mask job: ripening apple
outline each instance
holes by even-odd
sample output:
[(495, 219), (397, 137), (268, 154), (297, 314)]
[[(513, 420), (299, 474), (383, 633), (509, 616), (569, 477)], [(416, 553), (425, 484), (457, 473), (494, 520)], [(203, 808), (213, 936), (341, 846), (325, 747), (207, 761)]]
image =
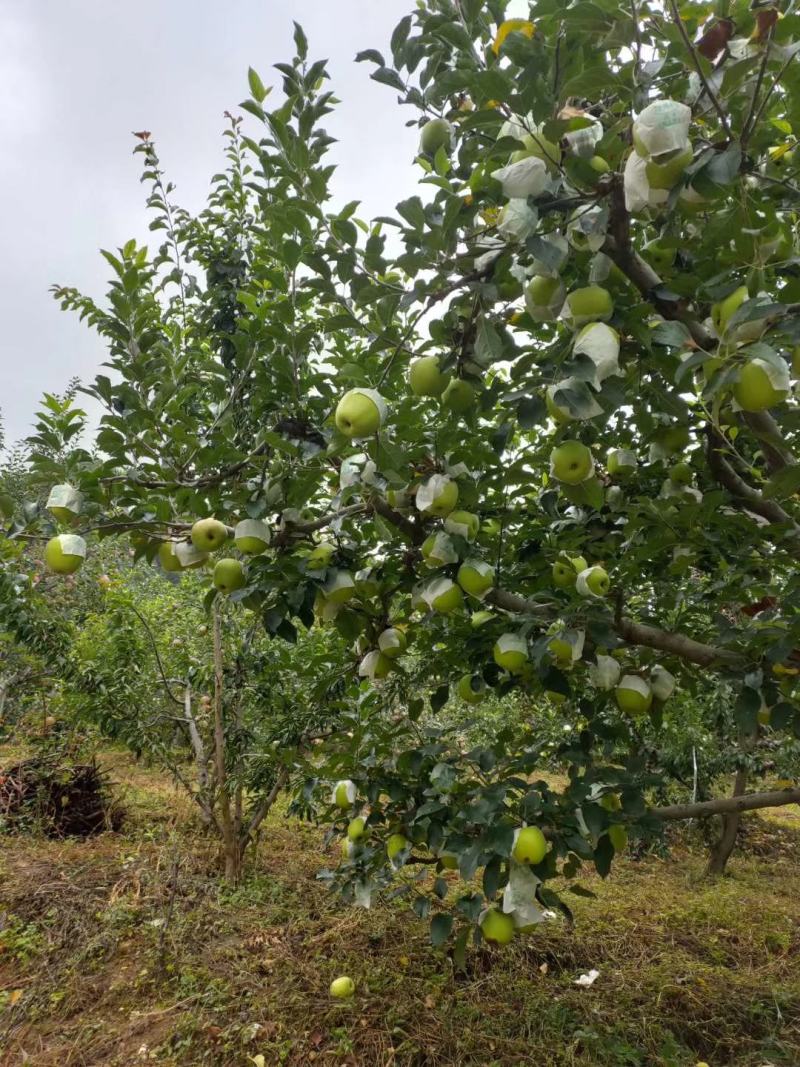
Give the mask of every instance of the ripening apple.
[(605, 597), (610, 589), (610, 577), (603, 567), (595, 565), (586, 569), (577, 575), (576, 591), (583, 596)]
[(354, 842), (362, 839), (367, 832), (366, 819), (362, 816), (358, 816), (349, 821), (347, 832), (347, 836), (349, 840)]
[(343, 435), (351, 439), (371, 436), (379, 430), (385, 416), (385, 401), (375, 390), (357, 388), (349, 391), (340, 399), (335, 412), (335, 424)]
[(658, 239), (654, 239), (646, 244), (642, 251), (643, 256), (652, 266), (658, 272), (664, 272), (670, 269), (674, 265), (677, 254), (677, 249), (666, 244)]
[(465, 674), (459, 680), (456, 687), (456, 691), (459, 698), (469, 704), (477, 704), (483, 701), (485, 695), (486, 687), (479, 675)]
[(342, 810), (349, 809), (355, 800), (356, 792), (355, 783), (350, 779), (337, 781), (333, 795), (333, 801), (334, 805)]
[(552, 571), (552, 581), (556, 588), (563, 589), (574, 587), (577, 579), (577, 572), (569, 559), (560, 559), (553, 564)]
[(480, 599), (491, 589), (494, 583), (495, 570), (492, 565), (482, 560), (468, 559), (459, 568), (457, 575), (457, 580), (462, 589), (470, 595)]
[(335, 570), (328, 578), (322, 589), (325, 599), (329, 604), (340, 605), (346, 603), (354, 597), (356, 592), (355, 582), (350, 572), (343, 570)]
[(440, 614), (450, 614), (460, 609), (463, 605), (463, 596), (461, 588), (449, 579), (445, 578), (434, 581), (428, 589), (427, 602), (430, 608)]
[(653, 698), (650, 685), (643, 679), (636, 675), (624, 675), (615, 690), (616, 702), (621, 710), (634, 716), (643, 715), (651, 708)]
[(378, 639), (378, 647), (382, 654), (389, 659), (395, 659), (401, 656), (405, 652), (407, 645), (407, 640), (403, 631), (395, 627), (388, 627), (382, 631)]
[(674, 464), (669, 468), (668, 475), (670, 481), (678, 485), (687, 485), (691, 484), (693, 475), (691, 467), (687, 461), (680, 461)]
[(612, 824), (608, 830), (608, 836), (616, 852), (620, 852), (624, 851), (628, 843), (628, 835), (625, 827), (619, 824)]
[(430, 477), (419, 489), (416, 496), (416, 504), (418, 509), (424, 513), (443, 519), (453, 511), (458, 500), (459, 490), (457, 482), (445, 475), (435, 474)]
[(182, 569), (180, 561), (175, 554), (175, 541), (166, 541), (159, 546), (158, 553), (158, 558), (162, 569), (166, 572), (177, 572)]
[(438, 357), (433, 355), (418, 358), (412, 361), (409, 370), (409, 384), (413, 393), (418, 396), (440, 396), (450, 382), (451, 376), (449, 372), (442, 371)]
[(336, 546), (329, 542), (322, 542), (313, 548), (306, 558), (306, 567), (310, 570), (321, 570), (327, 567), (332, 557), (336, 550)]
[(691, 144), (687, 144), (684, 148), (665, 162), (658, 162), (654, 160), (648, 161), (645, 168), (647, 181), (651, 189), (664, 190), (669, 190), (677, 183), (693, 159), (693, 150)]
[(544, 858), (547, 852), (547, 842), (545, 836), (538, 827), (528, 826), (520, 829), (515, 836), (515, 840), (512, 850), (512, 858), (521, 863), (539, 864)]
[(50, 571), (57, 574), (67, 575), (75, 573), (84, 562), (86, 551), (86, 543), (83, 538), (76, 535), (62, 534), (52, 538), (47, 542), (44, 552), (45, 563)]
[(570, 485), (576, 485), (588, 479), (593, 474), (594, 464), (592, 454), (587, 446), (577, 440), (566, 440), (552, 451), (550, 464), (551, 474), (558, 480)]
[(442, 118), (434, 118), (425, 123), (421, 130), (420, 141), (420, 149), (423, 154), (434, 156), (440, 147), (449, 149), (452, 143), (453, 127), (448, 121)]
[(784, 401), (788, 395), (788, 390), (775, 388), (768, 373), (769, 365), (763, 360), (753, 359), (743, 365), (739, 372), (739, 376), (733, 387), (733, 394), (741, 409), (748, 412), (757, 412), (766, 410)]
[(52, 487), (48, 499), (46, 507), (57, 520), (66, 523), (74, 522), (81, 510), (83, 497), (79, 491), (69, 484), (60, 484)]
[(553, 142), (549, 140), (537, 129), (532, 133), (526, 133), (522, 138), (522, 142), (525, 146), (524, 154), (539, 158), (543, 160), (551, 173), (557, 173), (561, 154), (559, 147)]
[(428, 536), (419, 548), (425, 565), (433, 569), (458, 561), (458, 555), (447, 532), (437, 531)]
[(571, 666), (573, 661), (573, 649), (570, 642), (557, 636), (550, 639), (548, 643), (548, 651), (552, 657), (559, 666)]
[(538, 275), (533, 277), (526, 287), (524, 296), (526, 308), (531, 318), (538, 323), (557, 319), (563, 306), (566, 293), (564, 284), (560, 277), (554, 277), (543, 275)]
[(240, 561), (232, 558), (223, 558), (216, 563), (213, 574), (213, 584), (218, 591), (226, 595), (244, 587), (247, 583), (243, 567)]
[(729, 321), (742, 304), (748, 299), (749, 293), (746, 286), (740, 286), (725, 298), (712, 306), (712, 321), (718, 336), (722, 336), (726, 331)]
[(637, 470), (638, 462), (636, 455), (632, 451), (625, 449), (616, 449), (609, 452), (606, 464), (606, 468), (610, 477), (623, 478), (633, 474)]
[(444, 521), (444, 525), (445, 529), (448, 533), (464, 537), (468, 541), (472, 541), (476, 538), (480, 528), (480, 520), (478, 516), (472, 513), (461, 510), (454, 510), (447, 515)]
[(507, 945), (515, 935), (515, 925), (512, 915), (503, 912), (496, 907), (492, 907), (486, 911), (480, 920), (480, 927), (484, 937), (487, 941), (498, 945)]
[(475, 389), (470, 383), (463, 379), (452, 379), (442, 394), (441, 402), (444, 407), (457, 414), (463, 414), (470, 410), (475, 405)]
[(409, 847), (409, 842), (405, 836), (399, 833), (394, 833), (389, 836), (386, 843), (386, 852), (389, 859), (392, 863), (399, 854)]
[(192, 527), (190, 536), (193, 544), (199, 551), (212, 552), (220, 548), (228, 538), (229, 531), (225, 524), (213, 517), (196, 521)]
[(234, 544), (241, 553), (253, 555), (263, 553), (269, 545), (270, 539), (270, 528), (266, 523), (253, 519), (240, 520), (234, 529)]
[(521, 672), (528, 660), (528, 648), (526, 639), (517, 634), (511, 633), (505, 633), (498, 638), (493, 647), (493, 657), (496, 664), (513, 675)]
[(330, 987), (330, 992), (331, 996), (337, 999), (347, 999), (354, 995), (355, 989), (355, 983), (349, 976), (340, 976), (332, 981)]
[(389, 674), (392, 668), (392, 660), (382, 652), (377, 650), (372, 650), (363, 657), (359, 665), (358, 673), (360, 677), (367, 678), (379, 681), (385, 679)]
[(577, 327), (593, 321), (605, 321), (611, 317), (614, 309), (613, 300), (608, 290), (595, 284), (574, 290), (567, 295), (566, 300), (572, 324)]
[(546, 409), (551, 418), (557, 423), (562, 425), (574, 420), (573, 416), (567, 407), (560, 406), (555, 399), (555, 394), (559, 386), (557, 385), (547, 386), (545, 393), (545, 403)]

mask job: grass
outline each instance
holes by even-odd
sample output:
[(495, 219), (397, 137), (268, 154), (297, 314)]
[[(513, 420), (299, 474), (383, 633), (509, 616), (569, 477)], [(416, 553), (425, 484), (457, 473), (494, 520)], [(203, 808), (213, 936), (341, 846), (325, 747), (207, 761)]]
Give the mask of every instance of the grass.
[[(190, 805), (165, 778), (116, 754), (106, 758), (130, 814), (124, 830), (87, 841), (56, 842), (20, 836), (0, 839), (0, 1064), (5, 1067), (172, 1065), (248, 1065), (260, 1053), (266, 1065), (348, 1064), (372, 1067), (516, 1067), (534, 1062), (541, 1067), (684, 1067), (704, 1060), (713, 1067), (800, 1065), (800, 919), (798, 851), (800, 819), (748, 816), (744, 850), (733, 857), (730, 876), (712, 884), (701, 879), (703, 855), (681, 844), (668, 859), (621, 860), (608, 881), (586, 878), (598, 899), (574, 898), (575, 929), (555, 921), (502, 951), (473, 951), (465, 972), (454, 971), (447, 957), (427, 943), (427, 929), (403, 906), (377, 906), (368, 912), (346, 908), (315, 879), (324, 862), (320, 830), (275, 813), (262, 834), (260, 849), (242, 886), (234, 891), (219, 884), (213, 845), (198, 831)], [(350, 974), (359, 986), (352, 1002), (332, 1002), (326, 990), (337, 974)], [(593, 967), (601, 973), (591, 989), (578, 988), (573, 980)]]

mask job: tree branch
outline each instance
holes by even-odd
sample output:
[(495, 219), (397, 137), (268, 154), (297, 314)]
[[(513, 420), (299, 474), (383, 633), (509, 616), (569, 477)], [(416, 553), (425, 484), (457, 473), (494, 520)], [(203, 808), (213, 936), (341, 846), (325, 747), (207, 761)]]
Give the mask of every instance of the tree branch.
[(796, 460), (793, 454), (786, 444), (778, 424), (768, 411), (759, 412), (742, 412), (745, 422), (752, 432), (762, 443), (767, 464), (771, 472), (775, 473), (795, 464)]
[(734, 496), (743, 501), (749, 510), (775, 524), (788, 526), (794, 533), (800, 534), (800, 527), (788, 513), (775, 501), (767, 499), (756, 489), (739, 476), (724, 456), (725, 442), (719, 434), (712, 429), (709, 433), (708, 454), (709, 467), (716, 480)]
[(371, 507), (378, 514), (400, 530), (411, 544), (418, 545), (425, 539), (425, 531), (400, 513), (395, 510), (381, 497), (376, 495), (371, 500)]
[(739, 813), (766, 808), (777, 807), (800, 803), (800, 787), (781, 790), (720, 798), (704, 802), (673, 805), (650, 809), (648, 814), (665, 821), (675, 821), (696, 818), (705, 818), (719, 814)]
[(732, 135), (727, 116), (719, 100), (709, 84), (697, 53), (689, 37), (680, 15), (676, 0), (668, 0), (674, 23), (677, 27), (691, 58), (693, 65), (704, 88), (705, 92), (717, 113), (728, 139), (732, 139)]

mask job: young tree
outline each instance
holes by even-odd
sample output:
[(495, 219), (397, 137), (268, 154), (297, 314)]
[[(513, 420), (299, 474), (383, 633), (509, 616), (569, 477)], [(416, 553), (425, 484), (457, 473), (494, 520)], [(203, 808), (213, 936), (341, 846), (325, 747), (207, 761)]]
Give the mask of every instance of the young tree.
[[(572, 879), (585, 859), (605, 874), (628, 833), (666, 819), (723, 814), (800, 800), (798, 786), (747, 796), (742, 772), (732, 798), (651, 811), (644, 792), (659, 781), (650, 762), (675, 684), (693, 694), (713, 672), (725, 681), (740, 734), (742, 769), (756, 736), (800, 737), (796, 697), (798, 414), (791, 384), (800, 364), (794, 151), (798, 113), (797, 16), (735, 3), (714, 16), (689, 3), (529, 5), (529, 18), (506, 19), (505, 0), (421, 0), (391, 35), (391, 57), (368, 50), (374, 78), (394, 89), (420, 129), (420, 191), (398, 205), (396, 214), (365, 223), (355, 203), (333, 209), (324, 118), (333, 105), (323, 62), (310, 63), (299, 26), (293, 63), (279, 65), (284, 99), (270, 111), (269, 90), (253, 70), (244, 110), (259, 123), (254, 133), (230, 116), (225, 173), (216, 176), (207, 209), (194, 219), (174, 206), (149, 134), (139, 134), (154, 223), (166, 240), (153, 258), (133, 241), (107, 258), (113, 274), (107, 307), (64, 287), (55, 294), (106, 338), (111, 370), (88, 389), (107, 408), (93, 450), (72, 449), (59, 470), (69, 527), (38, 519), (45, 532), (132, 534), (139, 555), (176, 571), (217, 553), (209, 599), (221, 596), (260, 616), (270, 634), (292, 636), (297, 625), (332, 624), (354, 644), (349, 727), (330, 742), (319, 778), (340, 777), (329, 811), (356, 819), (339, 879), (363, 900), (407, 861), (483, 871), (483, 893), (441, 904), (448, 883), (438, 877), (419, 913), (434, 907), (434, 939), (443, 940), (459, 915), (461, 948), (475, 922), (490, 940), (503, 941), (539, 920), (555, 874)], [(543, 751), (500, 730), (494, 742), (466, 752), (426, 722), (402, 655), (411, 644), (423, 660), (434, 712), (455, 692), (467, 702), (517, 689), (563, 709), (569, 781), (560, 792), (532, 778)], [(83, 544), (67, 540), (50, 553), (81, 556)], [(63, 412), (43, 416), (55, 437), (65, 428)]]

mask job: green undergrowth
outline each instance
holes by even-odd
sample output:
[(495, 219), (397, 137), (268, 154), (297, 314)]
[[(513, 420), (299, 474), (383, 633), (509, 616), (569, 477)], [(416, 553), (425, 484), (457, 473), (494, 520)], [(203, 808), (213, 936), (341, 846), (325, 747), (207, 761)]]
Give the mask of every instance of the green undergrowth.
[[(427, 928), (402, 904), (378, 905), (368, 912), (343, 907), (315, 878), (332, 857), (322, 853), (322, 831), (277, 812), (268, 820), (243, 885), (232, 891), (216, 878), (214, 846), (201, 832), (190, 806), (163, 776), (114, 753), (105, 758), (129, 812), (123, 831), (86, 841), (50, 841), (21, 836), (0, 838), (0, 1064), (127, 1066), (133, 1063), (246, 1065), (259, 1055), (270, 1065), (342, 1064), (429, 1067), (491, 1065), (681, 1067), (704, 1061), (714, 1067), (796, 1066), (800, 1061), (800, 906), (798, 896), (800, 822), (784, 815), (779, 825), (752, 815), (727, 878), (712, 883), (702, 879), (703, 854), (679, 842), (665, 858), (622, 859), (605, 883), (593, 875), (583, 879), (598, 898), (574, 898), (575, 927), (556, 919), (504, 950), (473, 950), (462, 972), (427, 942)], [(328, 983), (339, 974), (350, 974), (358, 988), (353, 1000), (342, 1003), (329, 999)], [(600, 974), (590, 988), (576, 985), (576, 979), (594, 969)]]

